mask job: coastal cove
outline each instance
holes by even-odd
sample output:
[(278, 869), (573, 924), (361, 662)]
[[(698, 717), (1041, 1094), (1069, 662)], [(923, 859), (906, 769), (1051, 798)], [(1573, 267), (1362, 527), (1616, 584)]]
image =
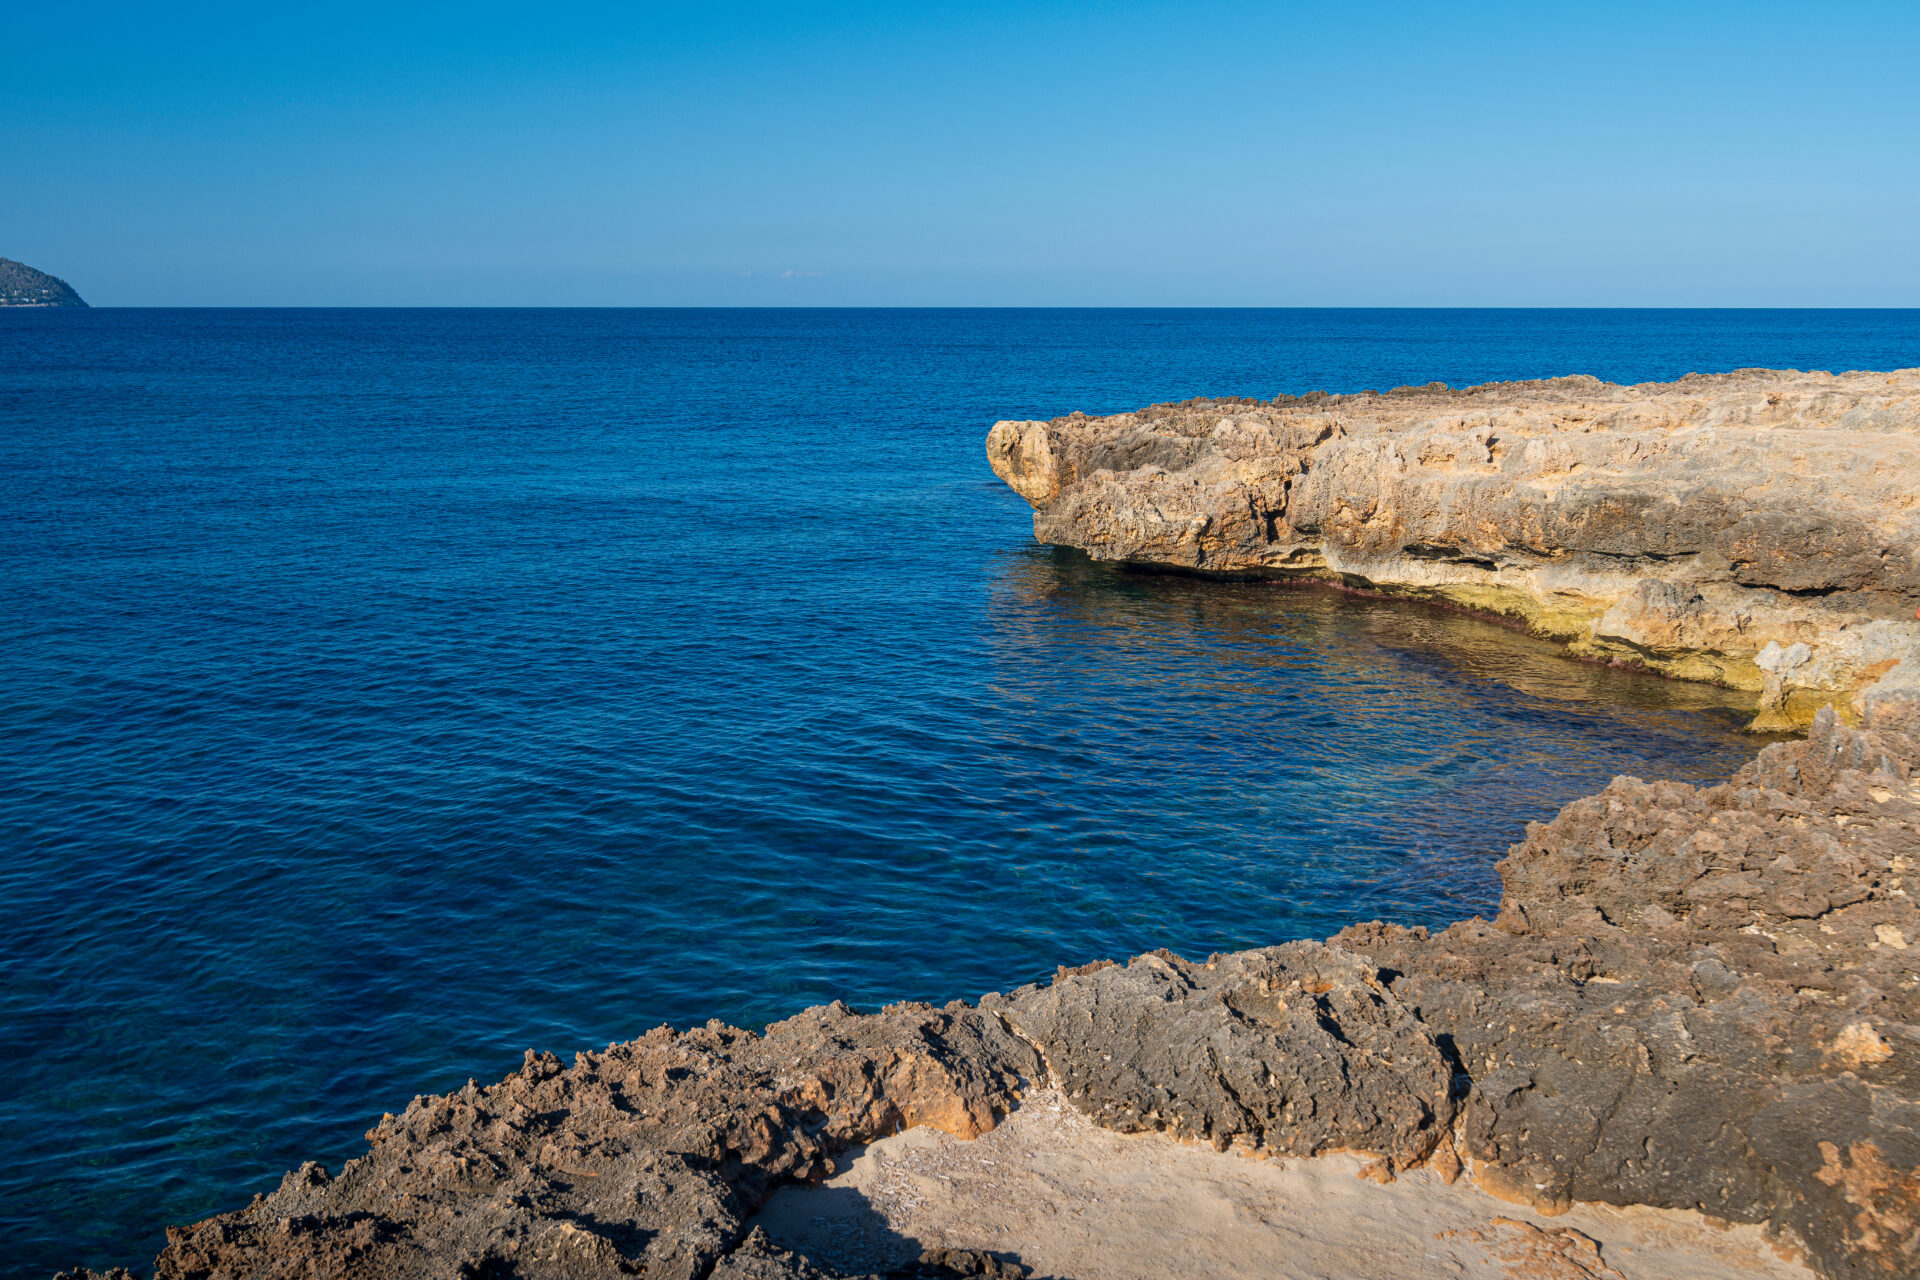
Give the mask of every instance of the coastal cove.
[(979, 442), (991, 422), (1119, 412), (1204, 393), (1262, 396), (1585, 373), (1627, 383), (1744, 366), (1896, 368), (1920, 363), (1920, 313), (950, 312), (73, 312), (0, 315), (10, 502), (0, 548), (18, 603), (5, 622), (13, 663), (1, 767), (8, 789), (0, 923), (14, 940), (0, 1021), (26, 1058), (0, 1097), (0, 1230), (13, 1274), (152, 1260), (161, 1226), (237, 1207), (306, 1159), (338, 1167), (384, 1110), (512, 1070), (527, 1047), (559, 1054), (712, 1018), (754, 1028), (830, 1001), (971, 1000), (1075, 965), (1167, 948), (1188, 958), (1327, 935), (1373, 917), (1433, 929), (1500, 906), (1492, 864), (1537, 821), (1622, 774), (1703, 784), (1726, 779), (1769, 740), (1744, 734), (1754, 695), (1569, 661), (1553, 643), (1419, 603), (1127, 572), (1030, 541), (1023, 502), (986, 471)]

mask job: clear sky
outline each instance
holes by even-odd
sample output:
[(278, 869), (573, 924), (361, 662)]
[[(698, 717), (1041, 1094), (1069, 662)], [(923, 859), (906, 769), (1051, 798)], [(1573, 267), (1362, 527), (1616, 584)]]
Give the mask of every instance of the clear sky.
[(1396, 4), (743, 4), (175, 5), (65, 1), (11, 6), (0, 98), (0, 253), (64, 276), (94, 304), (1503, 305), (1920, 305), (1920, 3)]

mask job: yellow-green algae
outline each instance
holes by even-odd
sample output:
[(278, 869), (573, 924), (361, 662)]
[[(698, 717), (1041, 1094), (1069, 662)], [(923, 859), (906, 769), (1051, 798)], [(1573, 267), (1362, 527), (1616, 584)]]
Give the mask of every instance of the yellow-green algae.
[[(1521, 623), (1532, 635), (1562, 643), (1573, 656), (1639, 668), (1666, 678), (1713, 685), (1758, 696), (1765, 686), (1765, 674), (1750, 655), (1735, 655), (1713, 650), (1661, 650), (1595, 637), (1592, 628), (1609, 608), (1609, 603), (1562, 596), (1563, 603), (1550, 603), (1528, 591), (1499, 584), (1454, 583), (1437, 585), (1382, 583), (1356, 573), (1315, 569), (1285, 573), (1285, 577), (1329, 582), (1385, 596), (1433, 601), (1477, 614)], [(1780, 707), (1764, 707), (1754, 697), (1755, 717), (1748, 727), (1752, 732), (1793, 732), (1807, 728), (1821, 708), (1831, 705), (1844, 724), (1858, 724), (1852, 697), (1859, 689), (1821, 690), (1797, 688), (1788, 690)]]

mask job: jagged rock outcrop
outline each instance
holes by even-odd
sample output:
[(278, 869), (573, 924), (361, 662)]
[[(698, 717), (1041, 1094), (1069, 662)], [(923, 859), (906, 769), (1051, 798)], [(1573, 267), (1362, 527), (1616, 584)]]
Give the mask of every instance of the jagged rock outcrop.
[(1110, 417), (997, 423), (986, 440), (992, 469), (1034, 507), (1035, 536), (1103, 559), (1202, 572), (1308, 578), (1433, 599), (1515, 619), (1584, 655), (1752, 691), (1762, 707), (1756, 728), (1803, 726), (1828, 702), (1853, 721), (1856, 694), (1909, 653), (1920, 634), (1920, 370), (1838, 375), (1757, 370), (1626, 387), (1583, 376), (1450, 390), (1439, 384), (1380, 393), (1191, 401)]
[(1142, 955), (1126, 966), (1089, 965), (1048, 985), (982, 1001), (1042, 1052), (1049, 1074), (1076, 1104), (1109, 1127), (1128, 1132), (1153, 1129), (1242, 1149), (1303, 1156), (1340, 1148), (1364, 1149), (1404, 1168), (1424, 1161), (1455, 1122), (1454, 1068), (1430, 1030), (1381, 978), (1376, 964), (1317, 943), (1296, 943), (1189, 963), (1167, 952)]
[[(703, 1277), (744, 1244), (747, 1218), (776, 1181), (819, 1176), (838, 1149), (922, 1123), (968, 1138), (992, 1126), (1036, 1067), (1034, 1051), (995, 1019), (965, 1006), (901, 1005), (864, 1017), (837, 1004), (808, 1010), (757, 1035), (714, 1024), (679, 1034), (663, 1028), (633, 1042), (577, 1055), (573, 1067), (529, 1050), (522, 1070), (497, 1084), (415, 1102), (369, 1131), (369, 1152), (334, 1176), (313, 1163), (288, 1174), (277, 1191), (238, 1212), (170, 1231), (157, 1271), (164, 1277), (320, 1276), (427, 1277)], [(785, 1275), (772, 1255), (730, 1273)]]
[(1824, 710), (1806, 741), (1771, 746), (1727, 784), (1709, 788), (1623, 779), (1532, 830), (1503, 864), (1504, 908), (1493, 926), (1471, 921), (1431, 937), (1378, 925), (1351, 929), (1333, 941), (1393, 973), (1389, 986), (1457, 1056), (1467, 1090), (1453, 1140), (1484, 1187), (1548, 1210), (1576, 1199), (1695, 1208), (1730, 1221), (1761, 1222), (1803, 1243), (1822, 1272), (1840, 1277), (1920, 1274), (1920, 918), (1905, 882), (1920, 865), (1920, 745), (1913, 716), (1879, 713), (1872, 731), (1849, 730)]
[(87, 303), (63, 280), (14, 260), (0, 257), (0, 307), (87, 307)]
[[(502, 1083), (415, 1102), (370, 1131), (368, 1152), (335, 1175), (307, 1164), (248, 1207), (170, 1233), (157, 1273), (168, 1280), (325, 1276), (611, 1277), (629, 1275), (825, 1280), (833, 1274), (749, 1231), (746, 1218), (778, 1182), (820, 1177), (841, 1149), (919, 1123), (969, 1137), (994, 1125), (1034, 1082), (1056, 1083), (1092, 1119), (1119, 1130), (1155, 1129), (1252, 1153), (1369, 1152), (1380, 1179), (1419, 1164), (1551, 1213), (1577, 1199), (1695, 1209), (1728, 1221), (1765, 1224), (1832, 1278), (1920, 1274), (1920, 915), (1906, 883), (1920, 867), (1920, 704), (1893, 678), (1866, 700), (1868, 725), (1852, 729), (1824, 710), (1806, 739), (1769, 746), (1727, 784), (1705, 787), (1624, 779), (1531, 828), (1500, 866), (1505, 891), (1498, 919), (1465, 921), (1437, 934), (1373, 922), (1332, 938), (1192, 961), (1164, 953), (1061, 970), (1052, 982), (940, 1008), (902, 1004), (866, 1016), (833, 1004), (754, 1033), (713, 1025), (580, 1054), (571, 1067), (540, 1053)], [(1015, 1274), (989, 1255), (939, 1255), (899, 1273), (925, 1277)]]

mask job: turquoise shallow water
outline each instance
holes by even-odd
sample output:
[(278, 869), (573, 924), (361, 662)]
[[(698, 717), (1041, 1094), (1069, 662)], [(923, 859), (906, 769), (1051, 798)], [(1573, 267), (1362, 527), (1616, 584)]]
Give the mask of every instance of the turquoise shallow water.
[(0, 786), (0, 1038), (0, 1273), (151, 1260), (162, 1224), (238, 1204), (304, 1158), (343, 1161), (381, 1110), (514, 1067), (524, 1047), (569, 1051), (712, 1016), (753, 1025), (820, 1001), (971, 997), (1086, 960), (1166, 946), (1192, 954), (1323, 934), (1372, 915), (1436, 925), (1493, 906), (1492, 861), (1534, 820), (1617, 774), (1723, 777), (1752, 751), (1721, 695), (1576, 664), (1521, 636), (1461, 617), (1315, 591), (1125, 575), (1031, 543), (1026, 506), (992, 480), (980, 442), (995, 418), (1112, 411), (1161, 399), (1586, 372), (1632, 381), (1754, 364), (1879, 368), (1920, 363), (1920, 314), (1607, 312), (87, 312), (0, 313)]

